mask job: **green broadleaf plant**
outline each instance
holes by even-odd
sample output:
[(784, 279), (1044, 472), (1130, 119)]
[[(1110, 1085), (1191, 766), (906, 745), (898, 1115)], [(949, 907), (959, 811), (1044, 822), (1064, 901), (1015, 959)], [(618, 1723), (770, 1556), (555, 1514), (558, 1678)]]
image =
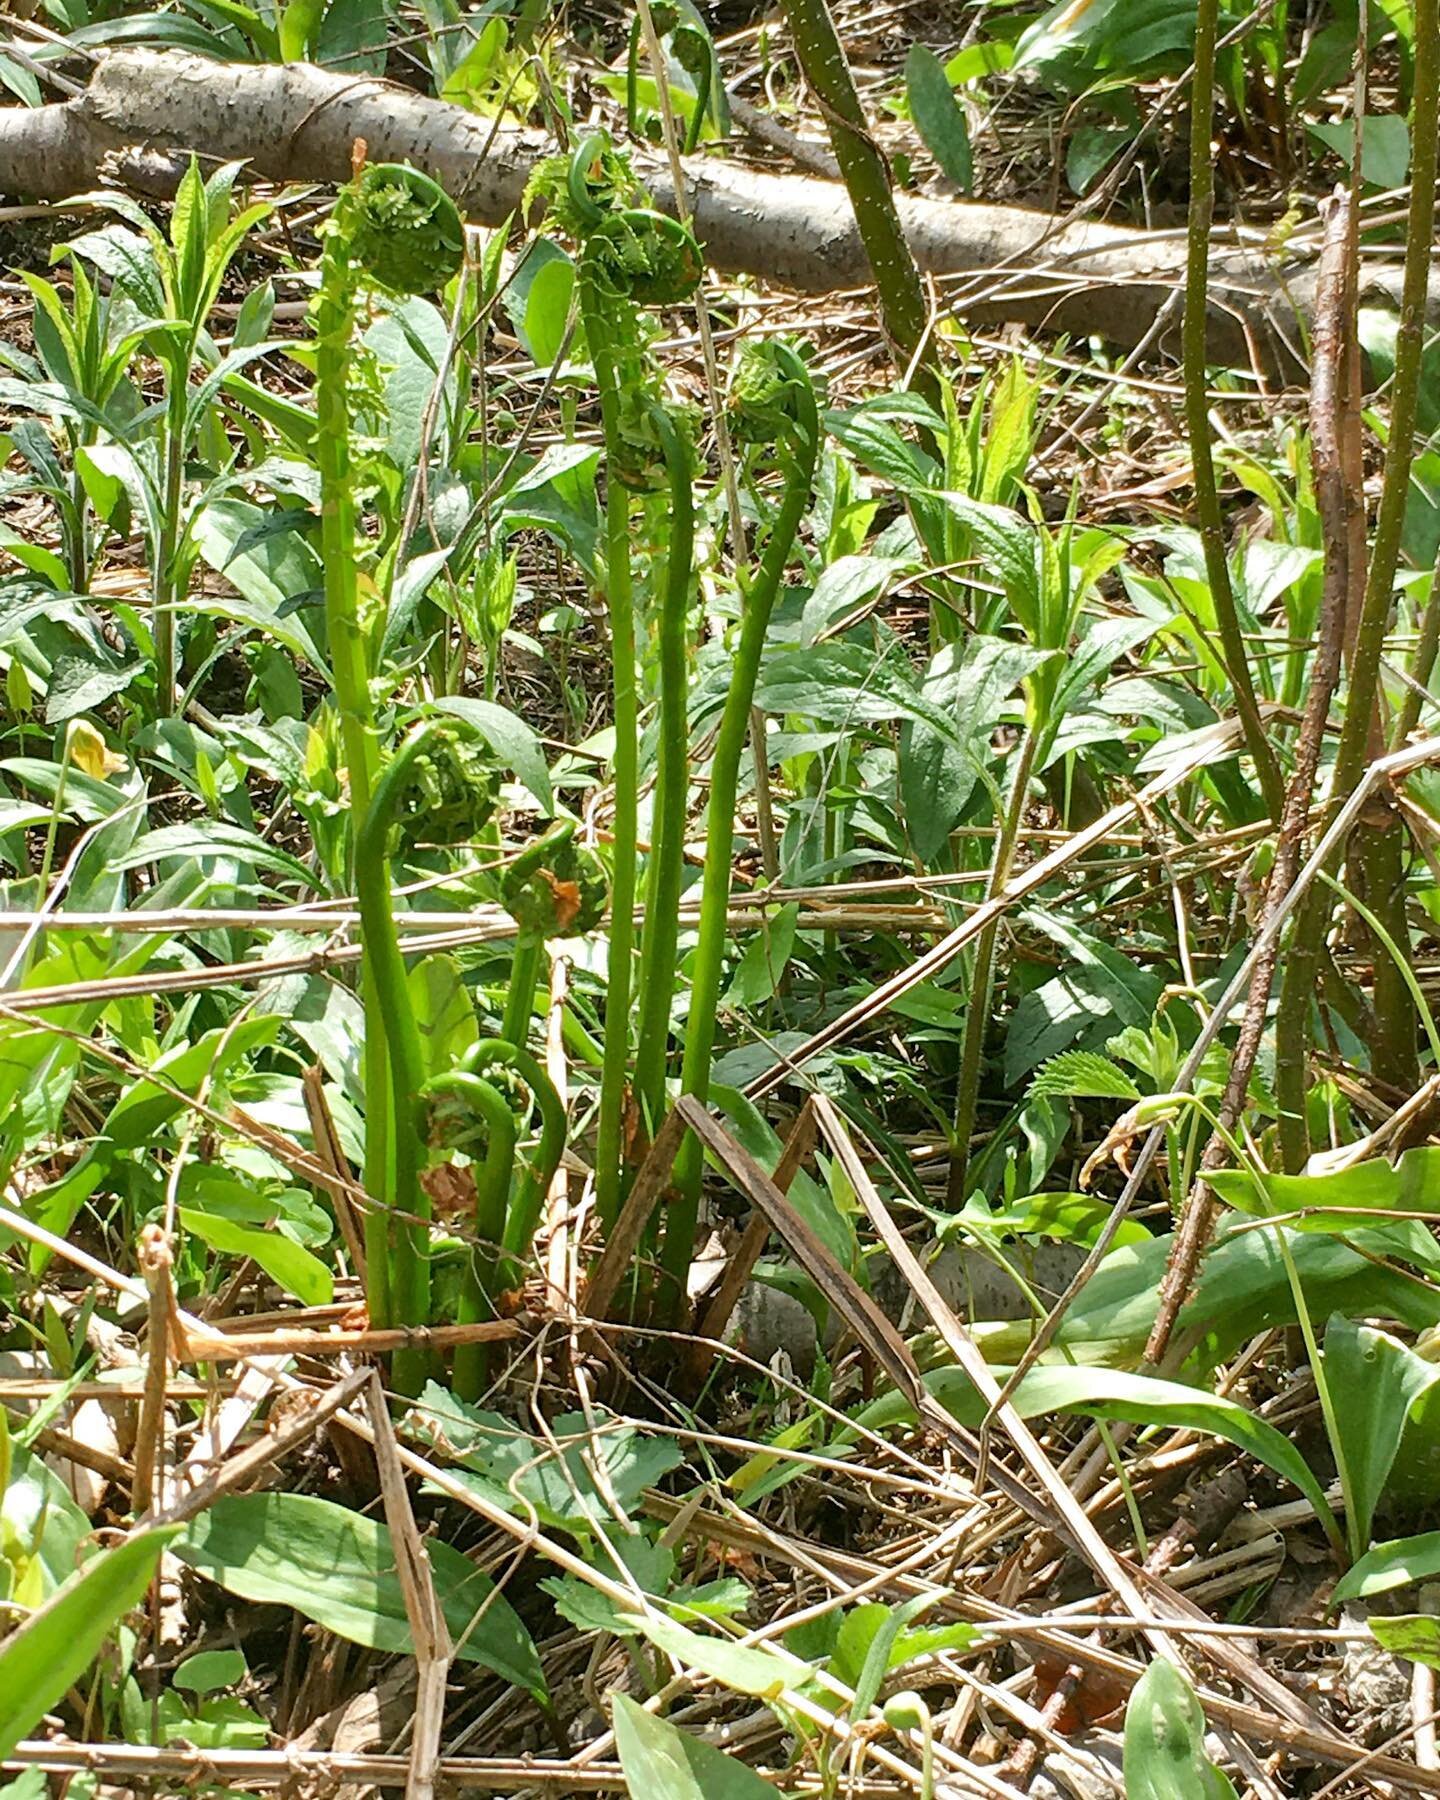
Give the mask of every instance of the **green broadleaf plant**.
[(1205, 1756), (1205, 1716), (1186, 1677), (1167, 1660), (1157, 1659), (1133, 1689), (1126, 1708), (1124, 1734), (1124, 1775), (1127, 1800), (1238, 1800), (1233, 1783)]
[(119, 1621), (140, 1600), (152, 1578), (163, 1550), (180, 1534), (178, 1526), (140, 1531), (113, 1548), (101, 1551), (28, 1616), (0, 1647), (0, 1759), (7, 1758), (17, 1743), (31, 1731), (91, 1664)]

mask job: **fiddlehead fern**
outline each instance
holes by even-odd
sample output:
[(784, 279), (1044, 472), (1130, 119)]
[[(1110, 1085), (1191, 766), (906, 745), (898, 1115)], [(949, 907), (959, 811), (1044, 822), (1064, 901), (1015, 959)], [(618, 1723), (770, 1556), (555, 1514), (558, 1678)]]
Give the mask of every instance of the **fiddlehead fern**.
[(652, 850), (647, 870), (634, 1088), (647, 1129), (656, 1130), (664, 1104), (666, 1050), (676, 978), (676, 957), (689, 780), (687, 717), (687, 624), (694, 544), (693, 459), (687, 437), (668, 410), (658, 404), (652, 408), (653, 428), (665, 462), (669, 498), (664, 586), (658, 622), (659, 664), (659, 728)]
[[(781, 502), (755, 577), (744, 591), (741, 629), (712, 761), (700, 920), (682, 1071), (682, 1091), (703, 1101), (707, 1098), (727, 929), (736, 795), (751, 705), (770, 618), (812, 491), (821, 444), (820, 416), (810, 374), (795, 346), (778, 340), (746, 348), (732, 390), (732, 433), (737, 442), (760, 446), (773, 445), (783, 483)], [(667, 1209), (661, 1262), (668, 1286), (666, 1305), (673, 1314), (682, 1301), (693, 1253), (702, 1164), (699, 1143), (689, 1135), (676, 1162), (674, 1196)]]
[[(359, 887), (359, 842), (368, 820), (380, 761), (370, 690), (366, 635), (359, 604), (356, 503), (350, 449), (350, 384), (358, 295), (367, 282), (398, 292), (429, 291), (455, 276), (463, 261), (463, 226), (456, 208), (437, 184), (415, 170), (388, 164), (363, 168), (364, 145), (357, 142), (355, 178), (340, 192), (325, 234), (319, 286), (313, 310), (316, 411), (316, 453), (321, 482), (321, 529), (329, 658), (349, 784), (352, 848)], [(368, 945), (362, 980), (366, 1019), (366, 1185), (372, 1194), (393, 1194), (396, 1176), (390, 1129), (391, 1098), (386, 1025)], [(370, 1256), (368, 1306), (378, 1324), (391, 1321), (397, 1299), (390, 1289), (391, 1266), (379, 1224), (381, 1256)], [(383, 832), (378, 877), (383, 878)]]
[[(503, 1295), (522, 1286), (527, 1258), (545, 1196), (563, 1153), (567, 1130), (563, 1102), (542, 1067), (526, 1050), (499, 1039), (473, 1045), (458, 1069), (429, 1081), (420, 1097), (427, 1110), (430, 1144), (453, 1151), (483, 1144), (481, 1166), (476, 1181), (474, 1236), (457, 1303), (457, 1321), (464, 1323), (497, 1317)], [(455, 1393), (471, 1400), (482, 1392), (487, 1376), (487, 1347), (478, 1343), (457, 1348), (451, 1372)], [(517, 1079), (527, 1090), (541, 1121), (536, 1148), (519, 1160), (514, 1153), (520, 1130), (508, 1085)], [(506, 1085), (505, 1091), (489, 1077), (493, 1070)]]
[[(390, 902), (390, 831), (415, 814), (411, 795), (442, 795), (448, 829), (473, 834), (487, 821), (495, 801), (492, 783), (473, 784), (475, 734), (456, 720), (429, 721), (414, 728), (380, 774), (355, 839), (355, 886), (365, 935), (366, 969), (372, 986), (380, 1038), (368, 1036), (373, 1021), (367, 1008), (367, 1065), (381, 1041), (387, 1048), (394, 1138), (383, 1181), (370, 1189), (383, 1206), (367, 1220), (367, 1263), (376, 1276), (376, 1292), (386, 1295), (390, 1315), (376, 1322), (424, 1325), (430, 1313), (428, 1242), (429, 1200), (420, 1178), (424, 1162), (425, 1121), (422, 1094), (428, 1074)], [(396, 1357), (396, 1386), (412, 1383), (421, 1373), (407, 1353)], [(462, 796), (469, 792), (473, 806), (468, 818), (461, 813)]]
[(418, 171), (400, 165), (380, 164), (362, 168), (340, 194), (325, 233), (318, 292), (312, 314), (315, 339), (317, 455), (321, 479), (321, 525), (330, 657), (354, 804), (364, 812), (377, 769), (367, 656), (358, 603), (355, 505), (350, 450), (349, 388), (358, 294), (366, 283), (404, 294), (433, 291), (457, 274), (463, 261), (463, 226), (457, 209), (437, 183)]
[(596, 1157), (596, 1205), (607, 1226), (617, 1216), (623, 1182), (623, 1119), (629, 1059), (638, 803), (638, 713), (635, 615), (630, 536), (631, 486), (647, 486), (656, 450), (651, 406), (658, 384), (647, 354), (648, 330), (640, 309), (684, 301), (698, 284), (703, 264), (696, 240), (682, 226), (639, 203), (628, 168), (602, 132), (586, 136), (569, 159), (542, 165), (530, 187), (548, 199), (557, 222), (582, 242), (577, 271), (580, 308), (599, 391), (607, 469), (605, 591), (610, 624), (613, 683), (614, 862), (604, 1060), (602, 1069)]
[(543, 942), (550, 937), (579, 936), (595, 928), (604, 916), (609, 885), (598, 857), (574, 843), (574, 825), (564, 821), (526, 848), (508, 867), (501, 881), (501, 901), (517, 924), (516, 946), (501, 1038), (522, 1048), (528, 1033)]

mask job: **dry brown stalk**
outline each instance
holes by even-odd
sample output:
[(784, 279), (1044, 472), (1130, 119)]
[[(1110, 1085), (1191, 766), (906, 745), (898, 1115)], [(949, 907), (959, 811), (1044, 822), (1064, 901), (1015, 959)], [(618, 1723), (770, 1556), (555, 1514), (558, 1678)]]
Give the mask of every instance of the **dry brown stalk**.
[(162, 1510), (137, 1518), (137, 1529), (144, 1525), (181, 1522), (199, 1515), (224, 1493), (249, 1487), (259, 1474), (310, 1438), (320, 1426), (359, 1395), (371, 1372), (364, 1370), (353, 1372), (322, 1392), (297, 1386), (292, 1390), (299, 1398), (279, 1418), (273, 1419), (261, 1436), (214, 1468), (199, 1483), (171, 1500)]
[(386, 1520), (396, 1552), (396, 1564), (417, 1667), (417, 1694), (410, 1759), (406, 1777), (405, 1800), (433, 1800), (441, 1755), (446, 1680), (454, 1653), (443, 1609), (436, 1591), (432, 1567), (413, 1514), (386, 1396), (377, 1373), (372, 1370), (365, 1391), (365, 1403), (373, 1434), (372, 1438)]
[[(738, 1301), (768, 1240), (771, 1226), (763, 1212), (756, 1208), (730, 1256), (719, 1285), (702, 1320), (686, 1362), (686, 1378), (693, 1387), (698, 1387), (705, 1379)], [(813, 1147), (816, 1131), (813, 1106), (807, 1097), (785, 1140), (773, 1177), (777, 1189), (784, 1195)]]
[[(1313, 379), (1310, 408), (1315, 491), (1324, 536), (1325, 572), (1317, 651), (1258, 927), (1260, 936), (1282, 914), (1299, 869), (1330, 704), (1340, 673), (1348, 607), (1354, 588), (1353, 519), (1360, 517), (1363, 549), (1364, 493), (1352, 487), (1353, 467), (1346, 443), (1351, 433), (1349, 411), (1359, 387), (1349, 376), (1358, 354), (1354, 325), (1356, 293), (1356, 225), (1350, 192), (1338, 187), (1327, 204), (1315, 327)], [(1230, 1134), (1243, 1113), (1251, 1077), (1263, 1037), (1279, 952), (1279, 936), (1273, 936), (1253, 967), (1245, 1009), (1213, 1133), (1174, 1238), (1145, 1355), (1152, 1367), (1163, 1359), (1218, 1216), (1218, 1199), (1205, 1178), (1230, 1160)]]
[(366, 1262), (363, 1241), (363, 1225), (347, 1190), (354, 1180), (324, 1090), (324, 1070), (317, 1062), (306, 1068), (302, 1077), (302, 1092), (317, 1159), (323, 1163), (335, 1180), (323, 1190), (330, 1196), (355, 1276), (366, 1286)]
[[(774, 1558), (822, 1578), (842, 1593), (881, 1574), (888, 1578), (871, 1590), (899, 1600), (924, 1594), (934, 1601), (933, 1615), (999, 1626), (1007, 1633), (1068, 1662), (1074, 1660), (1102, 1675), (1116, 1678), (1129, 1687), (1145, 1672), (1138, 1659), (1080, 1636), (1064, 1621), (1029, 1617), (979, 1594), (886, 1566), (852, 1552), (801, 1542), (772, 1531), (747, 1514), (729, 1515), (702, 1508), (685, 1527), (686, 1536)], [(1196, 1691), (1209, 1717), (1266, 1749), (1315, 1759), (1346, 1770), (1361, 1764), (1368, 1771), (1419, 1792), (1440, 1794), (1440, 1774), (1416, 1776), (1414, 1765), (1383, 1753), (1378, 1761), (1337, 1733), (1271, 1676), (1266, 1686), (1284, 1701), (1268, 1710), (1199, 1684)], [(1178, 1636), (1202, 1635), (1206, 1655), (1217, 1661), (1243, 1639), (1244, 1632), (1217, 1622), (1171, 1590), (1179, 1616), (1160, 1619), (1148, 1611), (1143, 1617)], [(681, 1503), (651, 1490), (645, 1497), (646, 1511), (659, 1518), (673, 1519)]]
[(137, 1513), (151, 1510), (164, 1458), (166, 1391), (168, 1370), (177, 1308), (173, 1284), (173, 1255), (169, 1239), (161, 1226), (152, 1222), (142, 1230), (136, 1256), (146, 1284), (148, 1317), (146, 1375), (135, 1444), (132, 1501)]
[[(1186, 1551), (1213, 1543), (1246, 1501), (1246, 1484), (1240, 1471), (1232, 1466), (1193, 1495), (1164, 1534), (1151, 1545), (1141, 1573), (1165, 1580)], [(1065, 1720), (1087, 1677), (1087, 1668), (1072, 1659), (1044, 1703), (1043, 1717), (1053, 1730), (1063, 1730)], [(1038, 1765), (1041, 1747), (1039, 1736), (1032, 1735), (1019, 1744), (1002, 1768), (1008, 1779), (1027, 1791)]]
[(524, 1327), (514, 1319), (503, 1319), (446, 1325), (318, 1331), (280, 1328), (268, 1331), (252, 1331), (241, 1328), (229, 1333), (205, 1329), (184, 1334), (183, 1360), (208, 1363), (244, 1360), (252, 1357), (321, 1356), (340, 1354), (381, 1355), (404, 1349), (441, 1350), (468, 1343), (508, 1341), (523, 1334)]
[[(1027, 1511), (1072, 1541), (1113, 1595), (1135, 1617), (1147, 1611), (1131, 1576), (1062, 1481), (1035, 1436), (1010, 1402), (1000, 1400), (1000, 1384), (969, 1332), (961, 1324), (915, 1256), (878, 1193), (844, 1123), (827, 1096), (817, 1094), (813, 1101), (820, 1130), (838, 1159), (886, 1251), (937, 1330), (948, 1352), (990, 1405), (1044, 1499), (1040, 1507), (1026, 1489)], [(943, 1428), (952, 1441), (960, 1441), (963, 1435), (920, 1384), (921, 1415), (929, 1424), (936, 1413), (947, 1422)], [(1185, 1666), (1164, 1633), (1152, 1630), (1148, 1634), (1157, 1653)], [(963, 1452), (977, 1466), (981, 1459), (979, 1446), (964, 1437)]]
[(685, 1132), (685, 1120), (677, 1108), (665, 1119), (634, 1179), (633, 1185), (612, 1231), (608, 1235), (604, 1252), (590, 1275), (584, 1294), (584, 1308), (592, 1318), (605, 1319), (637, 1252), (654, 1209), (666, 1187)]

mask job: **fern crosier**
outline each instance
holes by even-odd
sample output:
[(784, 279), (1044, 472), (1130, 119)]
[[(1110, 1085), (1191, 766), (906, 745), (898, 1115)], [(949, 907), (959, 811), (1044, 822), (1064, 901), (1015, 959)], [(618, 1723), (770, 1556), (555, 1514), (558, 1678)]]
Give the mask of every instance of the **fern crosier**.
[[(321, 529), (330, 666), (348, 779), (353, 857), (358, 877), (381, 760), (371, 696), (367, 630), (359, 605), (357, 504), (352, 446), (351, 389), (359, 296), (366, 284), (401, 294), (433, 290), (458, 273), (463, 261), (464, 229), (457, 210), (438, 185), (418, 171), (389, 163), (359, 168), (364, 146), (357, 145), (356, 177), (341, 190), (324, 236), (319, 287), (311, 315), (314, 333), (317, 462), (321, 485)], [(393, 1117), (391, 1017), (382, 1001), (375, 953), (368, 942), (362, 974), (366, 1033), (366, 1185), (370, 1193), (395, 1204), (398, 1156), (413, 1163), (414, 1120)], [(403, 1323), (422, 1325), (426, 1318), (405, 1316), (410, 1305), (424, 1300), (424, 1286), (412, 1266), (426, 1251), (381, 1211), (367, 1218), (367, 1300), (373, 1321), (384, 1326), (400, 1314)], [(387, 909), (389, 875), (384, 833), (369, 840), (378, 866), (363, 873), (383, 888)], [(400, 1148), (392, 1144), (392, 1126), (399, 1126)], [(398, 1243), (399, 1271), (390, 1252)]]
[(638, 813), (638, 713), (635, 612), (630, 537), (631, 493), (651, 487), (667, 461), (658, 420), (661, 381), (650, 350), (654, 335), (644, 309), (679, 303), (693, 294), (703, 269), (700, 248), (688, 230), (645, 204), (628, 164), (602, 132), (585, 136), (568, 159), (551, 159), (531, 178), (530, 197), (544, 199), (557, 226), (578, 242), (577, 281), (580, 309), (599, 394), (606, 451), (606, 546), (604, 591), (610, 623), (613, 693), (614, 860), (605, 1041), (596, 1148), (596, 1196), (601, 1219), (609, 1226), (618, 1214), (623, 1184), (624, 1115), (630, 1056)]

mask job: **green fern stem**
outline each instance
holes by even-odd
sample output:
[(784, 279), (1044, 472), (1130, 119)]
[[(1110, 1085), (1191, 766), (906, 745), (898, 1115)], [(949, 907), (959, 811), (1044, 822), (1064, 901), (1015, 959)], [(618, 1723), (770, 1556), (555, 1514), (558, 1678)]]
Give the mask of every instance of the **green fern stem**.
[(665, 463), (669, 493), (665, 581), (658, 625), (659, 671), (659, 726), (654, 824), (646, 882), (634, 1088), (648, 1131), (657, 1129), (664, 1106), (666, 1059), (671, 1009), (676, 983), (676, 958), (689, 781), (687, 717), (687, 619), (694, 547), (693, 462), (685, 437), (663, 406), (655, 405), (650, 412)]
[[(316, 456), (321, 480), (321, 529), (330, 666), (350, 790), (351, 838), (357, 894), (364, 882), (374, 911), (379, 888), (389, 920), (389, 870), (384, 852), (387, 819), (376, 836), (371, 817), (381, 767), (357, 577), (357, 518), (350, 450), (349, 383), (358, 291), (363, 280), (405, 295), (439, 288), (459, 271), (464, 258), (464, 230), (458, 211), (436, 182), (408, 166), (381, 164), (360, 170), (340, 193), (325, 236), (313, 322), (315, 349)], [(390, 1066), (390, 1025), (385, 1012), (384, 980), (369, 942), (361, 978), (365, 1026), (366, 1137), (364, 1183), (371, 1196), (393, 1196), (406, 1182), (400, 1143), (412, 1135), (411, 1126), (391, 1117), (391, 1097), (400, 1077)], [(394, 1220), (373, 1212), (366, 1220), (369, 1312), (375, 1324), (424, 1323), (407, 1312), (414, 1298), (395, 1291)], [(404, 993), (403, 967), (396, 948), (395, 959)], [(361, 841), (369, 841), (375, 854), (366, 857)], [(428, 1246), (409, 1245), (412, 1253), (428, 1252)]]
[(597, 1129), (595, 1204), (607, 1230), (618, 1216), (623, 1183), (623, 1136), (629, 1053), (638, 822), (638, 700), (635, 673), (636, 640), (630, 538), (631, 496), (619, 474), (628, 450), (623, 429), (621, 392), (606, 298), (582, 257), (580, 283), (581, 309), (599, 392), (607, 460), (605, 592), (611, 641), (614, 804), (612, 826), (613, 854), (604, 1050)]
[[(430, 1316), (429, 1199), (420, 1181), (424, 1160), (424, 1054), (393, 916), (387, 839), (420, 759), (454, 730), (453, 725), (431, 720), (414, 728), (382, 771), (356, 835), (355, 884), (365, 941), (366, 963), (372, 981), (381, 1027), (380, 1041), (388, 1047), (394, 1140), (383, 1184), (371, 1195), (383, 1203), (376, 1230), (366, 1242), (372, 1270), (377, 1249), (395, 1322), (409, 1326), (427, 1325)], [(395, 1355), (395, 1383), (402, 1392), (410, 1390), (423, 1373), (424, 1353), (407, 1351)], [(377, 1040), (368, 1039), (367, 1060)]]
[[(477, 1176), (473, 1228), (475, 1242), (469, 1246), (456, 1307), (457, 1324), (484, 1322), (495, 1317), (492, 1276), (505, 1224), (517, 1133), (516, 1122), (508, 1101), (492, 1084), (464, 1068), (437, 1078), (426, 1086), (424, 1097), (427, 1102), (455, 1100), (482, 1120), (486, 1129), (485, 1153)], [(457, 1345), (452, 1361), (451, 1386), (459, 1398), (472, 1401), (482, 1394), (488, 1381), (489, 1359), (484, 1342)]]
[(523, 1047), (528, 1037), (544, 942), (538, 934), (521, 929), (517, 934), (500, 1034), (504, 1040)]
[[(971, 975), (957, 1091), (957, 1101), (947, 1189), (947, 1207), (959, 1212), (968, 1196), (969, 1147), (977, 1116), (982, 1053), (991, 1010), (995, 952), (999, 926), (998, 919), (984, 929), (977, 940)], [(1024, 817), (1038, 742), (1038, 723), (1031, 723), (1019, 750), (1010, 802), (1001, 826), (986, 896), (988, 900), (1001, 891), (1008, 879)]]
[(465, 1059), (466, 1069), (507, 1068), (527, 1086), (540, 1119), (540, 1137), (534, 1150), (525, 1158), (509, 1200), (499, 1242), (504, 1254), (497, 1266), (499, 1292), (519, 1287), (546, 1194), (563, 1156), (567, 1132), (564, 1106), (553, 1083), (537, 1059), (521, 1047), (493, 1040), (474, 1046)]
[[(321, 537), (330, 668), (349, 784), (352, 850), (358, 867), (358, 842), (379, 767), (379, 750), (369, 686), (367, 653), (359, 613), (356, 559), (357, 523), (350, 452), (349, 383), (359, 272), (352, 263), (343, 226), (344, 197), (337, 207), (336, 229), (327, 234), (313, 319), (315, 335), (316, 456), (321, 482)], [(362, 974), (366, 1140), (363, 1178), (372, 1197), (391, 1190), (390, 1076), (384, 1017), (367, 955)], [(367, 1304), (372, 1322), (384, 1328), (396, 1320), (394, 1297), (390, 1291), (389, 1222), (381, 1211), (366, 1216)]]
[[(790, 345), (772, 346), (787, 383), (795, 413), (782, 440), (786, 462), (781, 504), (752, 587), (745, 593), (740, 634), (712, 761), (698, 939), (692, 970), (692, 989), (681, 1078), (682, 1092), (704, 1103), (708, 1095), (728, 922), (735, 810), (740, 766), (748, 735), (750, 711), (772, 611), (811, 496), (821, 445), (819, 413), (808, 369)], [(672, 1195), (667, 1208), (660, 1264), (667, 1284), (661, 1310), (675, 1316), (681, 1304), (694, 1248), (703, 1157), (698, 1141), (689, 1134), (676, 1161)]]

